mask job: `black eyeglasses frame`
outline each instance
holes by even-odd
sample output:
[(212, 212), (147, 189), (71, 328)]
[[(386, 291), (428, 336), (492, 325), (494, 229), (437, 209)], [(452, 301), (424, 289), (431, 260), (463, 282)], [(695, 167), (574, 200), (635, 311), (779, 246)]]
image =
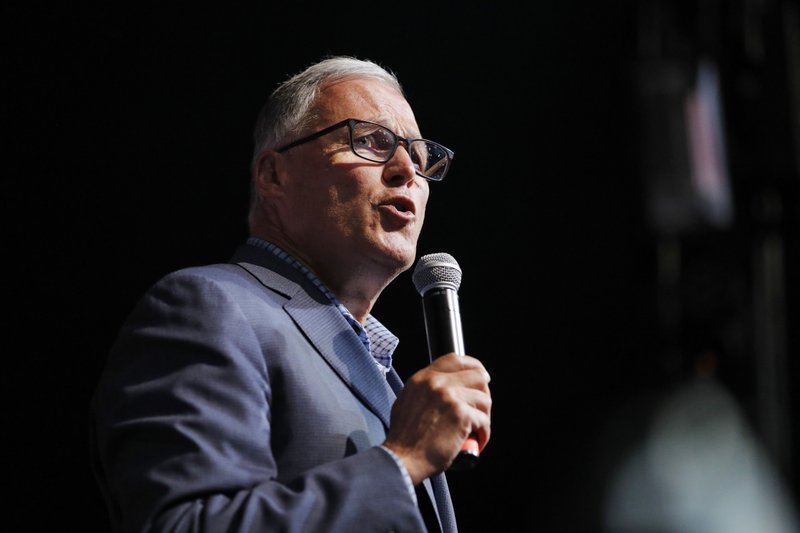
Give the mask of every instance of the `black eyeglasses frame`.
[[(398, 135), (390, 129), (380, 124), (364, 120), (352, 118), (347, 118), (314, 133), (291, 142), (276, 149), (276, 152), (282, 153), (290, 149), (314, 140), (346, 125), (348, 126), (348, 131), (349, 143), (351, 150), (356, 156), (369, 161), (379, 163), (386, 163), (393, 157), (398, 147), (401, 143), (405, 144), (407, 150), (412, 142), (425, 142), (436, 146), (442, 149), (446, 156), (443, 160), (446, 166), (444, 170), (438, 178), (434, 178), (425, 175), (418, 170), (416, 171), (418, 175), (430, 181), (441, 181), (447, 173), (448, 170), (454, 156), (454, 152), (450, 149), (438, 143), (422, 138), (406, 138)], [(370, 158), (357, 152), (353, 143), (353, 127), (359, 123), (364, 123), (380, 127), (392, 133), (396, 139), (395, 145), (385, 158)]]

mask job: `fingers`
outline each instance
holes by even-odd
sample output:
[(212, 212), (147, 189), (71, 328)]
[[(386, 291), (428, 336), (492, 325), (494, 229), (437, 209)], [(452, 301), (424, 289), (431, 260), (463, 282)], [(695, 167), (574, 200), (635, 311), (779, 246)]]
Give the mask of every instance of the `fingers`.
[[(432, 376), (424, 376), (431, 380), (431, 386), (442, 395), (441, 402), (453, 402), (452, 409), (457, 410), (463, 405), (474, 408), (488, 417), (491, 409), (491, 397), (489, 388), (490, 376), (481, 361), (471, 356), (461, 356), (454, 354), (448, 354), (433, 361), (426, 370), (434, 372)], [(475, 425), (481, 425), (489, 420), (481, 419), (475, 421)], [(468, 417), (472, 414), (468, 412), (461, 413), (461, 417)]]
[(451, 371), (458, 369), (482, 369), (488, 379), (488, 373), (480, 360), (470, 355), (459, 355), (452, 352), (434, 359), (429, 366), (431, 367), (444, 369)]
[(393, 406), (391, 423), (385, 444), (402, 458), (415, 482), (447, 468), (460, 450), (463, 443), (471, 434), (475, 437), (482, 451), (489, 439), (492, 400), (489, 389), (490, 376), (480, 361), (472, 357), (449, 354), (438, 358), (429, 365), (411, 376)]
[(460, 410), (456, 417), (463, 422), (466, 433), (478, 441), (480, 451), (484, 449), (490, 437), (492, 399), (489, 390), (487, 381), (473, 379), (470, 386), (458, 387), (449, 390), (454, 395), (452, 408)]
[(429, 367), (430, 371), (440, 372), (441, 387), (454, 387), (453, 393), (457, 395), (456, 398), (461, 400), (487, 414), (490, 414), (491, 400), (489, 385), (491, 378), (488, 372), (479, 360), (470, 356), (459, 356), (455, 354), (449, 354), (435, 360)]

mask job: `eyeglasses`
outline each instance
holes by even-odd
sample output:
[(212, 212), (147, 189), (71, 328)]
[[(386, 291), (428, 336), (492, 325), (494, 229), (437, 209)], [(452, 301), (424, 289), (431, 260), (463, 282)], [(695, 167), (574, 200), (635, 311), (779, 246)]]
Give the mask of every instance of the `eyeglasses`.
[(386, 163), (392, 158), (399, 144), (404, 143), (414, 165), (417, 174), (431, 181), (441, 181), (448, 171), (454, 155), (453, 151), (437, 143), (424, 139), (410, 139), (399, 136), (387, 128), (378, 124), (357, 119), (349, 118), (325, 128), (315, 133), (292, 142), (277, 149), (276, 152), (282, 152), (320, 137), (346, 125), (348, 127), (350, 148), (354, 154), (369, 161), (380, 163)]

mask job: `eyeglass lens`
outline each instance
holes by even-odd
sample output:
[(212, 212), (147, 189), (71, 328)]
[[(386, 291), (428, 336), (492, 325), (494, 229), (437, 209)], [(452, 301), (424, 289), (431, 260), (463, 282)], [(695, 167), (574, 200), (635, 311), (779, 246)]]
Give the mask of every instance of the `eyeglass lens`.
[[(378, 162), (386, 162), (391, 158), (399, 139), (393, 132), (379, 125), (363, 122), (357, 122), (351, 127), (352, 141), (352, 147), (356, 154), (366, 159)], [(423, 175), (431, 179), (441, 179), (447, 166), (447, 154), (442, 148), (434, 143), (422, 140), (414, 140), (408, 147), (409, 154), (418, 171)]]

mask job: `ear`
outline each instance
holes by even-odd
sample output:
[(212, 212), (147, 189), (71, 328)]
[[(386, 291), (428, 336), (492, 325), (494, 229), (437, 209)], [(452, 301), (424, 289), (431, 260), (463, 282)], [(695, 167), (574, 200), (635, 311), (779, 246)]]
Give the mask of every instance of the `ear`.
[(283, 168), (284, 160), (281, 154), (273, 150), (265, 149), (259, 154), (253, 171), (254, 175), (253, 177), (255, 190), (260, 198), (267, 198), (274, 197), (281, 194), (284, 183), (284, 177)]

